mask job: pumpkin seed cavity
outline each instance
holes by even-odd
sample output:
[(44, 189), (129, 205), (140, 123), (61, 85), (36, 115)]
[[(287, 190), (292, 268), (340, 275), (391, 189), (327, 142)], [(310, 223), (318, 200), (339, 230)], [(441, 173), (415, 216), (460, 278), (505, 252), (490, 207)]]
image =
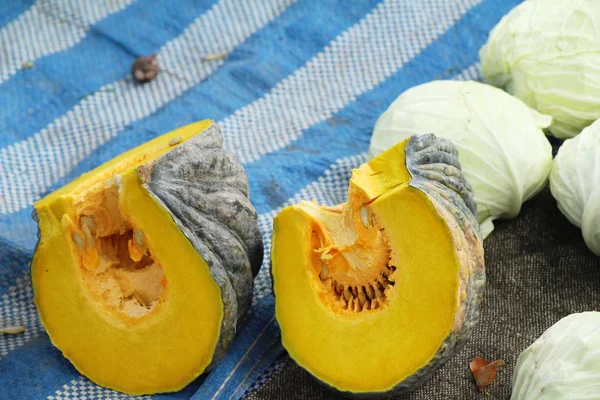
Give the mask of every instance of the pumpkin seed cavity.
[(121, 213), (118, 202), (119, 196), (117, 183), (107, 184), (103, 182), (94, 190), (86, 191), (75, 205), (76, 215), (74, 222), (66, 213), (62, 218), (62, 224), (70, 228), (74, 248), (80, 259), (81, 276), (87, 288), (95, 301), (114, 311), (120, 316), (126, 318), (136, 318), (149, 314), (164, 298), (167, 282), (160, 264), (153, 259), (143, 232), (134, 228), (126, 216)]
[(303, 203), (302, 208), (314, 217), (312, 236), (313, 266), (320, 290), (320, 300), (333, 310), (340, 313), (351, 312), (356, 313), (373, 311), (386, 307), (396, 281), (395, 257), (390, 248), (388, 238), (383, 227), (378, 223), (377, 218), (369, 209), (368, 204), (360, 204), (360, 200), (356, 199), (354, 203), (347, 203), (338, 207), (320, 207), (313, 203)]

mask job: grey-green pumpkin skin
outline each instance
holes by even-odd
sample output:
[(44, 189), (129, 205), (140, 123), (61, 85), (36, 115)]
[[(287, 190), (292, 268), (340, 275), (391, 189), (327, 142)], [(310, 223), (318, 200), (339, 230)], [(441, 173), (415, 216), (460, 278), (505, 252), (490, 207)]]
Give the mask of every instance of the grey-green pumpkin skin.
[(145, 188), (170, 214), (175, 222), (196, 250), (207, 263), (212, 276), (220, 288), (224, 308), (219, 340), (213, 356), (213, 360), (207, 371), (218, 363), (231, 344), (243, 322), (252, 301), (253, 281), (261, 266), (263, 258), (263, 244), (258, 225), (258, 216), (249, 199), (249, 189), (247, 175), (235, 155), (223, 149), (223, 139), (219, 126), (213, 123), (210, 127), (151, 162), (138, 169)]
[(485, 287), (485, 272), (482, 241), (476, 216), (476, 207), (471, 186), (462, 173), (457, 151), (450, 141), (438, 137), (433, 134), (411, 136), (405, 148), (406, 165), (411, 177), (409, 185), (425, 193), (440, 215), (447, 223), (452, 234), (457, 251), (457, 255), (463, 267), (468, 269), (468, 277), (459, 289), (459, 307), (450, 333), (440, 345), (437, 351), (428, 364), (397, 384), (390, 391), (362, 393), (341, 391), (317, 379), (322, 384), (345, 397), (361, 399), (369, 399), (388, 398), (412, 392), (420, 387), (432, 377), (436, 371), (464, 346), (469, 339), (478, 320)]

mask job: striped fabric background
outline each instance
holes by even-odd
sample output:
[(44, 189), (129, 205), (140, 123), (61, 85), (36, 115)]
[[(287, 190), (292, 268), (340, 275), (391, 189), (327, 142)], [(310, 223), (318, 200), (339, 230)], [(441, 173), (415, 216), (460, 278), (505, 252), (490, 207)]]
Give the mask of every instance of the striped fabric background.
[[(0, 325), (27, 325), (27, 332), (18, 336), (0, 336), (0, 399), (120, 399), (129, 397), (94, 385), (75, 370), (50, 343), (36, 315), (27, 268), (36, 242), (36, 225), (30, 218), (32, 202), (124, 151), (172, 129), (207, 117), (221, 123), (227, 148), (237, 154), (249, 174), (252, 201), (257, 208), (268, 255), (272, 217), (284, 206), (305, 198), (328, 204), (343, 202), (350, 170), (364, 161), (372, 128), (378, 116), (406, 88), (435, 79), (478, 79), (478, 51), (492, 28), (519, 0), (325, 0), (176, 0), (24, 0), (0, 2)], [(257, 279), (251, 317), (224, 359), (214, 371), (179, 393), (154, 396), (150, 398), (238, 399), (265, 379), (282, 350), (275, 321), (267, 258)], [(161, 69), (157, 79), (146, 85), (135, 84), (130, 76), (130, 65), (138, 56), (156, 53)], [(228, 52), (224, 59), (204, 60), (206, 55)]]

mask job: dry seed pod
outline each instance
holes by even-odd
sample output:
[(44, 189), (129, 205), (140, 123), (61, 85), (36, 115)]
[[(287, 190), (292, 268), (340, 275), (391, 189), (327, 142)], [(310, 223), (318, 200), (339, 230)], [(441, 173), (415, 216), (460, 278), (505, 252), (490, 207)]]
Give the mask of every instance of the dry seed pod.
[(144, 83), (152, 81), (158, 74), (159, 70), (158, 61), (157, 63), (156, 55), (152, 55), (150, 56), (144, 56), (137, 58), (135, 62), (132, 65), (132, 74), (136, 81), (140, 83)]

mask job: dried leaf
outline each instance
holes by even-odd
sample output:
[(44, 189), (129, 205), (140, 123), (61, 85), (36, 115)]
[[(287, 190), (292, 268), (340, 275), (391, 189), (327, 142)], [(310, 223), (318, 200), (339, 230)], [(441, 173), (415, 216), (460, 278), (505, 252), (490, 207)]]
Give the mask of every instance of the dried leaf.
[(24, 326), (8, 326), (4, 327), (0, 327), (0, 334), (9, 334), (14, 335), (23, 333), (26, 329)]
[(158, 75), (159, 69), (157, 58), (155, 53), (154, 55), (138, 57), (131, 67), (133, 77), (140, 83), (144, 83), (152, 81)]
[(470, 362), (469, 366), (472, 373), (475, 379), (477, 385), (480, 391), (482, 391), (495, 380), (498, 367), (503, 365), (506, 363), (502, 360), (498, 360), (491, 362), (484, 359), (480, 357), (477, 357)]

